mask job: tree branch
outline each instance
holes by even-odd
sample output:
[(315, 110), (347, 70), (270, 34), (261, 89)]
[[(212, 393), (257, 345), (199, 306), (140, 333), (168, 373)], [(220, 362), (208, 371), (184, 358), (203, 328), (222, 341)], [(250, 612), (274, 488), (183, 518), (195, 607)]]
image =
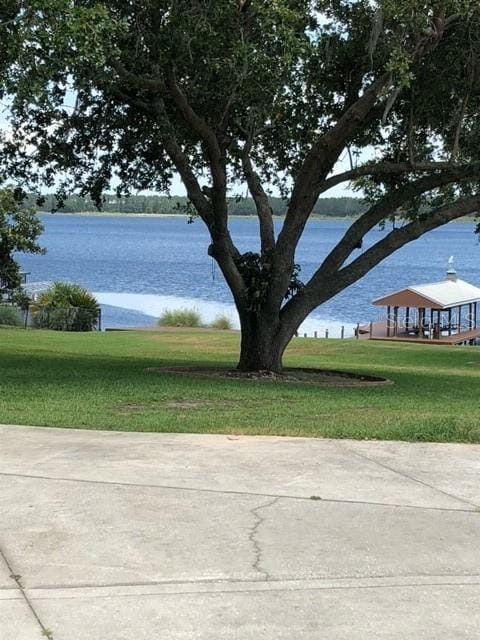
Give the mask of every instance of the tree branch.
[(296, 247), (305, 224), (320, 193), (323, 182), (332, 169), (349, 139), (356, 132), (375, 105), (378, 95), (390, 80), (390, 74), (384, 74), (370, 85), (356, 102), (348, 108), (335, 125), (315, 142), (305, 159), (296, 179), (289, 207), (285, 218), (285, 222), (277, 244), (280, 251), (287, 249), (291, 253), (292, 248)]
[(167, 87), (177, 108), (185, 120), (206, 144), (210, 158), (215, 162), (220, 162), (222, 155), (219, 143), (215, 134), (204, 119), (197, 114), (190, 104), (185, 94), (178, 84), (174, 68), (170, 68), (167, 78)]
[(228, 207), (226, 197), (226, 173), (223, 155), (215, 135), (204, 120), (198, 116), (190, 106), (186, 97), (176, 82), (173, 70), (168, 79), (169, 91), (179, 111), (201, 138), (206, 147), (211, 166), (213, 183), (212, 202), (206, 197), (193, 171), (188, 157), (183, 151), (174, 134), (174, 130), (168, 115), (162, 95), (168, 90), (165, 84), (132, 74), (120, 66), (116, 67), (120, 77), (128, 86), (147, 93), (146, 97), (139, 97), (117, 89), (117, 93), (129, 104), (157, 120), (164, 132), (161, 136), (162, 142), (167, 153), (185, 185), (188, 196), (198, 213), (209, 229), (213, 242), (209, 252), (217, 261), (238, 305), (245, 304), (246, 290), (244, 281), (234, 261), (240, 254), (233, 242), (228, 229)]
[(258, 173), (254, 170), (250, 155), (251, 143), (245, 145), (242, 155), (242, 166), (249, 190), (256, 206), (257, 215), (259, 219), (261, 245), (262, 253), (273, 250), (275, 243), (274, 228), (271, 208), (268, 196), (264, 189)]
[(424, 216), (392, 231), (386, 236), (341, 270), (338, 275), (343, 288), (353, 283), (390, 255), (405, 245), (417, 239), (425, 233), (466, 215), (478, 212), (480, 208), (480, 195), (462, 199), (452, 204), (443, 206)]
[[(162, 141), (166, 151), (182, 180), (185, 186), (188, 197), (195, 207), (199, 215), (209, 229), (213, 222), (211, 206), (208, 200), (205, 196), (195, 175), (190, 166), (188, 158), (181, 148), (173, 133), (167, 134), (162, 134)], [(145, 99), (129, 93), (117, 87), (113, 92), (126, 103), (143, 113), (159, 121), (164, 129), (172, 130), (165, 108), (163, 99), (159, 96), (148, 101)]]
[(378, 96), (390, 81), (390, 74), (386, 73), (372, 83), (358, 100), (347, 109), (334, 126), (316, 141), (307, 155), (297, 176), (284, 223), (276, 244), (276, 254), (274, 268), (275, 275), (270, 286), (269, 297), (271, 304), (277, 304), (283, 299), (289, 284), (291, 271), (293, 267), (295, 250), (314, 205), (320, 195), (322, 184), (334, 166), (346, 144), (365, 120), (375, 106)]
[(190, 104), (185, 94), (177, 82), (174, 68), (170, 68), (167, 79), (167, 87), (177, 108), (185, 120), (199, 136), (205, 146), (210, 166), (213, 188), (211, 192), (212, 202), (212, 212), (214, 223), (210, 228), (216, 256), (219, 260), (221, 255), (226, 255), (228, 250), (232, 250), (232, 257), (239, 253), (233, 245), (228, 228), (227, 180), (226, 171), (226, 160), (224, 150), (222, 150), (216, 135), (205, 120), (197, 114)]
[(312, 278), (312, 284), (316, 278), (322, 279), (327, 274), (333, 277), (334, 273), (339, 269), (355, 249), (361, 245), (366, 234), (374, 227), (389, 216), (393, 214), (406, 202), (414, 197), (452, 183), (456, 183), (473, 178), (479, 175), (480, 171), (479, 167), (472, 165), (466, 167), (452, 168), (448, 171), (424, 177), (399, 187), (386, 195), (383, 199), (376, 203), (351, 225), (341, 240), (325, 259), (322, 264)]
[(376, 176), (399, 175), (411, 173), (416, 173), (429, 172), (439, 170), (452, 169), (457, 166), (451, 162), (400, 163), (384, 162), (378, 163), (368, 163), (359, 167), (332, 176), (324, 181), (320, 190), (320, 195), (337, 185), (346, 182), (350, 182), (362, 177), (369, 176)]

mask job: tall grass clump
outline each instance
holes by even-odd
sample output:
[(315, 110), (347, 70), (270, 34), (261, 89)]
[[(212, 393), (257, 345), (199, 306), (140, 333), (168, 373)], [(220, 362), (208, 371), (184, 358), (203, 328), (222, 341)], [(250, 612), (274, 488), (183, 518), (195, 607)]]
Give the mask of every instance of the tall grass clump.
[(170, 310), (165, 310), (161, 315), (158, 321), (159, 326), (180, 327), (186, 327), (195, 328), (203, 326), (202, 319), (199, 313), (194, 309), (190, 309), (182, 308), (184, 309)]
[(9, 306), (0, 306), (0, 325), (7, 326), (22, 326), (23, 322), (19, 312), (15, 307)]
[(213, 329), (220, 330), (232, 330), (233, 326), (232, 322), (228, 316), (224, 314), (220, 314), (215, 317), (215, 319), (210, 323), (209, 327)]

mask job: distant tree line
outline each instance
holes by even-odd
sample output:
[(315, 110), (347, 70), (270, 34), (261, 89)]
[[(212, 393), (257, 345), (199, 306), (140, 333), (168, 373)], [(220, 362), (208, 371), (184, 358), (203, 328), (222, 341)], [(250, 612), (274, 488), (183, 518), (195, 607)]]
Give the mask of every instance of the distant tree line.
[[(106, 194), (101, 211), (109, 213), (146, 214), (188, 214), (190, 211), (186, 197), (172, 197), (152, 195), (134, 195), (127, 197), (118, 197), (112, 194)], [(348, 217), (360, 215), (366, 208), (361, 199), (350, 197), (340, 197), (336, 198), (322, 198), (318, 200), (312, 212), (317, 215), (337, 217)], [(92, 212), (97, 210), (91, 198), (77, 195), (69, 196), (64, 202), (62, 207), (58, 209), (58, 204), (53, 194), (48, 194), (37, 208), (40, 212), (48, 212), (55, 210), (65, 213), (79, 213)], [(231, 198), (229, 205), (231, 215), (256, 215), (256, 209), (252, 198)], [(270, 200), (274, 216), (281, 216), (285, 214), (288, 204), (286, 200), (274, 196)], [(34, 206), (36, 202), (34, 196), (29, 196), (28, 204)]]

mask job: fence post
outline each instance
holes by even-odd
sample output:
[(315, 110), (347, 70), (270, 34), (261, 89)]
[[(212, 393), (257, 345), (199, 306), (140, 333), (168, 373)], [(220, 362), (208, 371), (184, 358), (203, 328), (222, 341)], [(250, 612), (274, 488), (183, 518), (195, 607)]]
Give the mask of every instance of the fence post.
[(325, 338), (328, 339), (329, 337), (329, 332), (328, 327), (325, 331)]
[(102, 332), (102, 312), (101, 308), (99, 308), (98, 313), (98, 331)]
[(356, 330), (356, 339), (358, 340), (360, 336), (360, 323), (357, 323)]
[(27, 305), (26, 309), (25, 310), (25, 316), (24, 325), (24, 329), (27, 329), (28, 325), (29, 307), (31, 305)]
[(304, 332), (304, 338), (307, 338), (308, 337), (306, 332), (305, 334)]
[(314, 338), (317, 338), (318, 336), (317, 331), (315, 331), (314, 334)]
[(373, 334), (373, 323), (374, 322), (370, 321), (369, 330), (369, 335), (370, 339), (372, 338)]
[(343, 341), (345, 333), (345, 328), (343, 325), (341, 328), (341, 338)]

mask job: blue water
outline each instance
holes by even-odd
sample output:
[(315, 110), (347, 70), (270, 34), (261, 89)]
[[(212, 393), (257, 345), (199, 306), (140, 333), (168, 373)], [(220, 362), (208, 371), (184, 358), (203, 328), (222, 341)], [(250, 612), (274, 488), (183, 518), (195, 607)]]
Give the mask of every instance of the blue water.
[[(217, 311), (231, 310), (233, 316), (232, 297), (219, 272), (207, 254), (209, 241), (207, 232), (201, 222), (190, 224), (183, 218), (113, 217), (46, 215), (41, 216), (46, 230), (40, 241), (47, 250), (46, 256), (19, 255), (22, 268), (30, 273), (29, 282), (43, 282), (63, 280), (80, 283), (97, 294), (104, 307), (103, 314), (104, 326), (120, 327), (150, 325), (164, 307), (195, 306), (210, 318)], [(428, 234), (394, 254), (361, 280), (318, 309), (312, 314), (307, 328), (337, 327), (377, 319), (379, 311), (371, 305), (372, 299), (404, 286), (442, 280), (444, 276), (448, 257), (454, 254), (459, 277), (480, 286), (480, 246), (472, 224), (452, 224)], [(298, 248), (297, 261), (302, 267), (301, 278), (306, 281), (349, 226), (349, 221), (311, 221)], [(231, 228), (234, 239), (241, 251), (258, 250), (257, 223), (251, 218), (231, 220)], [(386, 231), (376, 230), (370, 233), (365, 244), (366, 248), (381, 237)]]

